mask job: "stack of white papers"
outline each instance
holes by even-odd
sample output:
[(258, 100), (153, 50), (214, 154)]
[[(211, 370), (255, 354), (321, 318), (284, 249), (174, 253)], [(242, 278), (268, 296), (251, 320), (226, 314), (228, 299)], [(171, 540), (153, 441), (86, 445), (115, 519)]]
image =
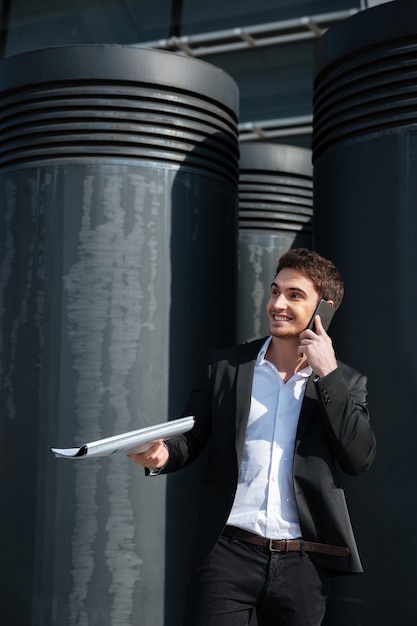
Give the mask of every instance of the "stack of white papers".
[(118, 435), (83, 444), (78, 448), (51, 448), (51, 451), (56, 457), (76, 459), (96, 457), (113, 455), (118, 453), (131, 454), (142, 452), (151, 447), (156, 440), (161, 439), (167, 439), (175, 435), (182, 434), (190, 430), (194, 425), (195, 419), (193, 415), (182, 418), (128, 432)]

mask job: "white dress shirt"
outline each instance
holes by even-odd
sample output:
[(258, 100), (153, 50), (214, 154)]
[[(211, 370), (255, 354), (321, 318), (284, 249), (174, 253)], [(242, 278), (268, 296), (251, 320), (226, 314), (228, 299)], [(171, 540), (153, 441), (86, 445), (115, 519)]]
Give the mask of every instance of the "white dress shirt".
[(264, 358), (271, 338), (270, 336), (263, 346), (256, 361), (253, 381), (251, 403), (243, 455), (235, 499), (228, 521), (229, 524), (269, 538), (279, 538), (288, 539), (302, 536), (301, 532), (293, 488), (292, 472), (295, 438), (301, 406), (308, 377), (312, 372), (311, 368), (307, 367), (295, 374), (285, 384), (275, 366)]

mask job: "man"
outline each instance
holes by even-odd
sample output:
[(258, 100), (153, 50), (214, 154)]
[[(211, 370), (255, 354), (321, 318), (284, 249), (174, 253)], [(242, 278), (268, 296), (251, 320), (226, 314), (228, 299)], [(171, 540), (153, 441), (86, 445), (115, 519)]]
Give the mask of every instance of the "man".
[(370, 428), (366, 400), (366, 377), (336, 359), (334, 349), (318, 315), (314, 317), (315, 331), (306, 329), (321, 298), (337, 309), (343, 297), (343, 283), (334, 263), (307, 249), (292, 249), (280, 257), (267, 308), (270, 336), (239, 346), (211, 351), (208, 361), (190, 396), (184, 415), (196, 415), (196, 424), (190, 432), (165, 442), (159, 441), (149, 451), (131, 456), (151, 474), (171, 472), (192, 463), (209, 441), (208, 459), (200, 493), (201, 499), (195, 522), (195, 567), (189, 589), (185, 622), (187, 626), (246, 626), (255, 608), (259, 626), (319, 626), (323, 618), (332, 575), (363, 572), (337, 471), (337, 465), (353, 476), (369, 468), (375, 454), (375, 438)]

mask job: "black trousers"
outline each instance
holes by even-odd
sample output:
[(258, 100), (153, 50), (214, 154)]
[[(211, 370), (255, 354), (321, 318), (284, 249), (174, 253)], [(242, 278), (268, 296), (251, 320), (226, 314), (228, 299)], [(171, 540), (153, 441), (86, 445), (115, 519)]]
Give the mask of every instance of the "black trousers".
[(322, 622), (325, 612), (331, 577), (316, 567), (307, 553), (291, 552), (285, 553), (271, 552), (267, 549), (248, 544), (238, 540), (221, 537), (206, 561), (194, 569), (188, 589), (184, 626), (247, 626), (255, 609), (259, 626), (319, 626)]

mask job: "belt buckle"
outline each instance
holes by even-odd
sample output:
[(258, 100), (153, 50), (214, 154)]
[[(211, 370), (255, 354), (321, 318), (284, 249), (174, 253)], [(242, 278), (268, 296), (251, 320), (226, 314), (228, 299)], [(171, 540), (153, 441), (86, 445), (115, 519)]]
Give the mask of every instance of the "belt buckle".
[[(277, 553), (285, 552), (283, 553), (288, 552), (289, 541), (286, 539), (276, 540), (278, 539), (269, 539), (269, 543), (268, 547), (271, 552), (279, 552)], [(284, 548), (274, 548), (273, 546), (273, 542), (279, 542), (280, 544), (284, 543)]]

